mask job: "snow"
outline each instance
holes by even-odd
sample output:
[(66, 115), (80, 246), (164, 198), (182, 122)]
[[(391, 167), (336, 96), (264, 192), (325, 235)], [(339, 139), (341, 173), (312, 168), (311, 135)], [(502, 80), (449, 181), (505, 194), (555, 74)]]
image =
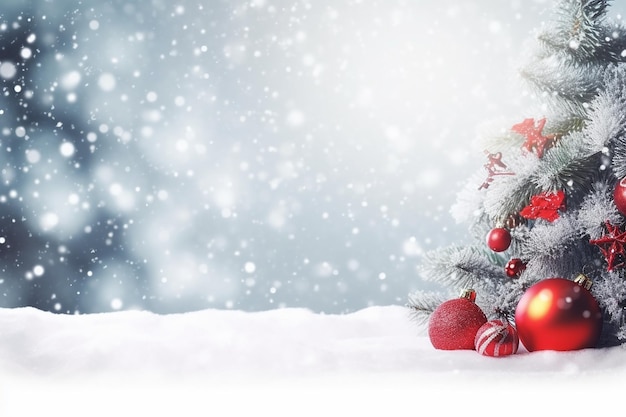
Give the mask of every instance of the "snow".
[(303, 2), (252, 0), (225, 2), (138, 2), (82, 1), (78, 6), (44, 1), (35, 9), (18, 0), (3, 3), (0, 30), (6, 40), (0, 78), (5, 87), (0, 112), (5, 149), (2, 173), (5, 190), (0, 197), (6, 216), (0, 240), (4, 258), (0, 298), (0, 307), (0, 416), (41, 416), (374, 415), (514, 412), (545, 415), (547, 410), (600, 413), (620, 399), (626, 364), (623, 347), (572, 352), (523, 352), (507, 358), (489, 358), (472, 351), (437, 351), (400, 304), (420, 283), (413, 269), (423, 251), (465, 238), (443, 213), (457, 193), (458, 181), (485, 161), (470, 145), (475, 126), (494, 117), (518, 117), (527, 99), (511, 81), (513, 64), (527, 31), (541, 23), (547, 1), (522, 2)]
[(620, 397), (626, 372), (626, 349), (618, 347), (565, 352), (521, 352), (504, 358), (485, 357), (474, 351), (436, 351), (431, 345), (424, 328), (416, 325), (403, 305), (373, 306), (348, 314), (321, 314), (297, 307), (256, 312), (229, 310), (207, 310), (167, 315), (138, 310), (79, 315), (56, 314), (29, 307), (0, 310), (0, 416), (151, 415), (202, 416), (276, 415), (303, 416), (421, 414), (420, 409), (435, 410), (437, 415), (449, 412), (494, 414), (501, 410), (516, 414), (558, 412), (562, 415), (609, 412)]

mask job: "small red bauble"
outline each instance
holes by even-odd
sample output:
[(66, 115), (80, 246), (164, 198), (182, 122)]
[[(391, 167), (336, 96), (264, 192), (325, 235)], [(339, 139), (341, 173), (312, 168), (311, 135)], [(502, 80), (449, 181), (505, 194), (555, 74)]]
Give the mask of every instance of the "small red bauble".
[(619, 212), (626, 216), (626, 178), (622, 178), (616, 185), (614, 189), (613, 198), (614, 196), (614, 202)]
[(436, 349), (445, 350), (473, 350), (475, 337), (478, 330), (487, 320), (486, 316), (474, 301), (476, 293), (472, 290), (466, 290), (466, 292), (459, 298), (446, 301), (434, 310), (429, 320), (428, 331), (431, 343)]
[(505, 266), (505, 272), (507, 276), (512, 278), (520, 275), (522, 271), (526, 269), (526, 266), (522, 260), (518, 258), (514, 258), (509, 260)]
[(498, 319), (487, 322), (480, 327), (475, 337), (475, 347), (476, 351), (486, 356), (490, 356), (495, 357), (511, 355), (516, 353), (518, 349), (519, 343), (518, 333), (514, 326), (507, 321)]
[(509, 231), (505, 228), (494, 228), (488, 233), (486, 238), (487, 246), (491, 249), (496, 252), (502, 252), (508, 249), (510, 245), (511, 241), (511, 235)]
[(589, 290), (591, 283), (583, 274), (574, 281), (562, 278), (548, 278), (533, 285), (525, 291), (518, 303), (515, 314), (515, 321), (520, 341), (528, 351), (548, 350), (567, 351), (595, 347), (600, 337), (602, 326), (602, 313), (598, 303)]

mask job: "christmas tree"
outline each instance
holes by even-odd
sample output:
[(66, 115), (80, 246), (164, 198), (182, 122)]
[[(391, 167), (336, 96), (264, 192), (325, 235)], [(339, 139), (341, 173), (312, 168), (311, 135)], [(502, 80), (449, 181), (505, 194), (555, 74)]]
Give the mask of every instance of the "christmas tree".
[[(601, 315), (595, 347), (626, 344), (626, 128), (626, 30), (622, 24), (608, 18), (609, 0), (562, 0), (556, 3), (552, 20), (539, 28), (519, 74), (532, 92), (536, 104), (516, 121), (480, 139), (485, 150), (486, 162), (467, 182), (451, 211), (457, 222), (469, 223), (468, 232), (473, 243), (466, 246), (455, 245), (426, 253), (418, 266), (421, 278), (442, 285), (442, 292), (419, 291), (409, 295), (408, 307), (416, 320), (426, 323), (443, 303), (467, 289), (474, 289), (475, 302), (490, 320), (505, 320), (519, 328), (522, 320), (537, 320), (541, 314), (566, 314), (543, 329), (543, 337), (579, 332), (581, 324), (590, 314), (591, 307), (583, 307), (579, 313), (570, 308), (581, 291), (590, 293), (592, 305), (596, 301)], [(565, 294), (561, 297), (551, 281), (554, 277), (575, 282), (573, 296)], [(532, 303), (521, 308), (521, 299), (540, 284), (550, 287), (541, 293), (535, 291)]]

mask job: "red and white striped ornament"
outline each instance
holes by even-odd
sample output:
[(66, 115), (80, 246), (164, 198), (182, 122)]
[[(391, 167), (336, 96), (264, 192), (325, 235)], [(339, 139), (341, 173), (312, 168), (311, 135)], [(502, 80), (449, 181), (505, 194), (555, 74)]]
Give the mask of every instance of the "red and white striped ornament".
[(485, 323), (479, 329), (476, 334), (475, 341), (475, 350), (483, 355), (495, 357), (511, 355), (517, 352), (519, 345), (519, 338), (516, 328), (507, 321), (496, 319)]

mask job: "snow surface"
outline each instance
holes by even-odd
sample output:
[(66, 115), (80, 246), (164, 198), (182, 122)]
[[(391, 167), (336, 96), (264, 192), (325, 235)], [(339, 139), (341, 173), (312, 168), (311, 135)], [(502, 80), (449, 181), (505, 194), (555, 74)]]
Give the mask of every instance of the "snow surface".
[(140, 311), (127, 311), (86, 315), (59, 315), (31, 308), (0, 309), (0, 416), (189, 416), (290, 415), (295, 416), (410, 415), (437, 414), (453, 411), (492, 416), (500, 412), (545, 415), (547, 411), (580, 415), (612, 410), (621, 399), (626, 371), (626, 349), (618, 347), (567, 352), (522, 352), (505, 358), (485, 357), (474, 351), (438, 351), (432, 347), (424, 329), (411, 320), (407, 308), (400, 306), (380, 306), (342, 315), (325, 315), (302, 309), (281, 309), (259, 312), (212, 310), (166, 315)]

